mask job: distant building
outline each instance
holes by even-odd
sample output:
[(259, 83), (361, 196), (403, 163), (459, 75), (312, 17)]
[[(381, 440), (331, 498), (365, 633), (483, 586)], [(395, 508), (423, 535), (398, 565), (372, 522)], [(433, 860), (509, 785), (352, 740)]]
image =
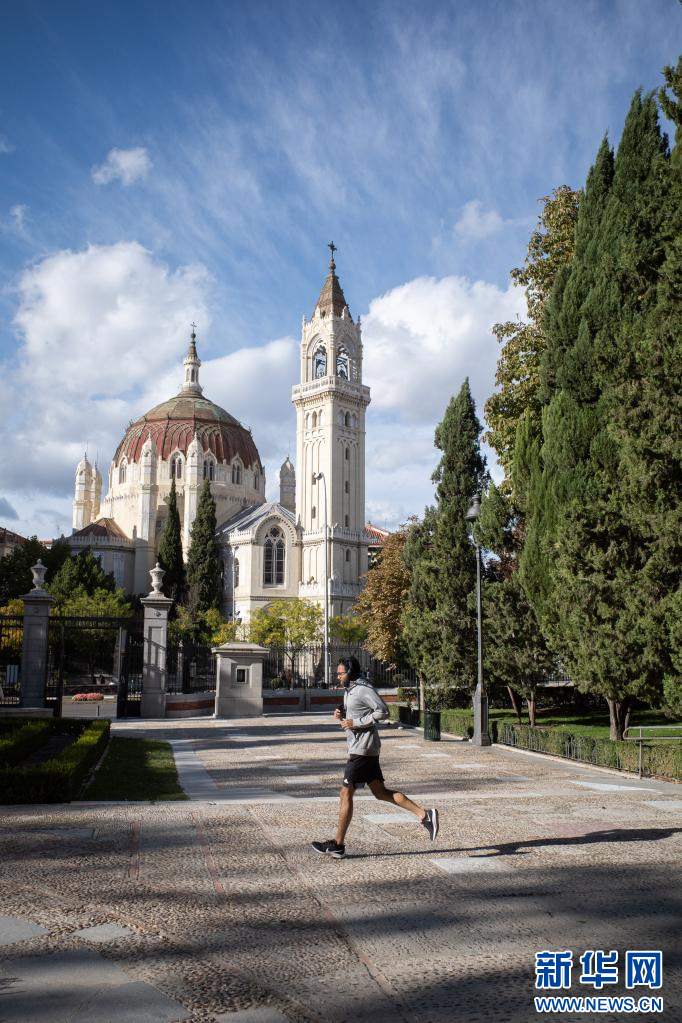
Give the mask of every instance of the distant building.
[(373, 525), (370, 521), (365, 529), (367, 535), (369, 539), (368, 548), (368, 561), (369, 567), (373, 567), (386, 539), (390, 535), (389, 531)]
[(91, 547), (102, 564), (129, 593), (147, 592), (167, 513), (167, 499), (174, 478), (186, 557), (200, 491), (207, 479), (216, 504), (217, 538), (221, 550), (224, 613), (248, 621), (255, 610), (277, 599), (302, 596), (323, 604), (325, 569), (324, 516), (327, 507), (327, 547), (330, 614), (346, 614), (360, 592), (372, 537), (365, 530), (365, 411), (370, 401), (369, 387), (363, 386), (361, 324), (353, 321), (338, 278), (332, 248), (329, 270), (310, 320), (303, 319), (300, 349), (300, 381), (293, 389), (292, 400), (296, 410), (298, 473), (288, 456), (279, 471), (279, 502), (266, 502), (264, 470), (251, 432), (223, 409), (204, 397), (198, 374), (201, 366), (193, 328), (184, 365), (183, 383), (178, 393), (129, 425), (109, 467), (107, 495), (102, 499), (102, 476), (84, 455), (76, 470), (71, 547), (74, 552)]
[(0, 527), (0, 558), (7, 556), (17, 547), (27, 543), (27, 538), (26, 538), (4, 527)]

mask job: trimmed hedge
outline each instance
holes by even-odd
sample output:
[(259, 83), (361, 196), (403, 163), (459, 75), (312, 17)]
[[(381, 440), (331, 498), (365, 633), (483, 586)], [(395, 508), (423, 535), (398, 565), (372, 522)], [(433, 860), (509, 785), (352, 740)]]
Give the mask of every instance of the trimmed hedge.
[[(594, 765), (638, 773), (639, 744), (632, 741), (620, 741), (578, 734), (564, 728), (542, 728), (506, 723), (499, 728), (499, 741), (504, 744), (550, 754)], [(657, 743), (652, 739), (644, 742), (642, 752), (642, 772), (644, 776), (682, 781), (682, 745), (674, 742)]]
[[(494, 742), (558, 756), (589, 764), (637, 773), (639, 754), (638, 743), (631, 741), (617, 742), (609, 739), (583, 735), (561, 727), (541, 728), (490, 719), (489, 724), (491, 738)], [(671, 741), (663, 743), (651, 739), (644, 742), (642, 752), (642, 776), (682, 781), (682, 745)], [(473, 736), (473, 712), (459, 709), (440, 710), (442, 732), (458, 736)], [(389, 707), (390, 720), (404, 724), (409, 724), (406, 714), (409, 708), (392, 703)], [(412, 723), (419, 726), (421, 714), (413, 712), (417, 717)]]
[(20, 721), (18, 726), (0, 739), (0, 768), (12, 766), (18, 764), (46, 742), (53, 731), (55, 721), (47, 719)]
[(39, 765), (24, 767), (8, 767), (0, 769), (0, 801), (5, 804), (68, 802), (77, 797), (89, 773), (100, 758), (108, 742), (111, 723), (107, 720), (97, 720), (86, 723), (78, 721), (61, 720), (54, 723), (54, 730), (62, 734), (71, 734), (77, 736), (76, 741), (51, 760)]
[[(474, 720), (472, 712), (464, 709), (444, 709), (439, 711), (441, 723), (441, 731), (456, 736), (469, 737), (473, 735)], [(413, 719), (410, 723), (407, 717), (408, 708), (397, 704), (390, 704), (389, 709), (389, 720), (402, 723), (420, 727), (421, 722), (421, 713), (417, 710), (412, 711)], [(489, 723), (490, 734), (493, 741), (497, 741), (498, 723), (490, 718)]]

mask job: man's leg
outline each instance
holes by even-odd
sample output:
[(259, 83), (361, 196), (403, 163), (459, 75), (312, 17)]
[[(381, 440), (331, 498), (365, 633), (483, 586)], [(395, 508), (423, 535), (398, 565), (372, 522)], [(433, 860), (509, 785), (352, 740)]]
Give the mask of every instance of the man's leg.
[(409, 811), (419, 818), (420, 822), (425, 818), (426, 810), (408, 798), (407, 796), (400, 792), (387, 789), (383, 781), (378, 779), (369, 783), (369, 786), (374, 796), (379, 800), (389, 802), (401, 808)]
[(335, 840), (339, 845), (344, 845), (345, 841), (345, 836), (352, 819), (353, 811), (353, 800), (354, 786), (342, 786), (340, 793), (340, 801), (338, 825)]
[(375, 798), (388, 802), (407, 810), (417, 816), (432, 841), (435, 841), (439, 831), (439, 811), (435, 808), (427, 810), (411, 800), (401, 792), (393, 791), (386, 788), (382, 779), (376, 779), (368, 784)]

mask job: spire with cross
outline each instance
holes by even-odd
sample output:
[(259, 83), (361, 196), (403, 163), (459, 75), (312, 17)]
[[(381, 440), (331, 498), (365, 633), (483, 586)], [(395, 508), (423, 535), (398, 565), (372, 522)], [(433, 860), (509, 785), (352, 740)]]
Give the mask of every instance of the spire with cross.
[(330, 250), (331, 255), (329, 269), (334, 271), (336, 267), (335, 268), (334, 254), (337, 248), (332, 240), (327, 246)]

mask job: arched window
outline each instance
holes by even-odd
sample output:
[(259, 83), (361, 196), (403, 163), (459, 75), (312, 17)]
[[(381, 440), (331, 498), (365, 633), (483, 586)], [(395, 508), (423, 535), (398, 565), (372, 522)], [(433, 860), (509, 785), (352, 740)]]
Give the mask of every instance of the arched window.
[(170, 467), (170, 478), (182, 479), (182, 459), (178, 456), (174, 456), (171, 460)]
[(345, 554), (345, 561), (350, 564), (351, 558), (351, 553), (350, 549), (346, 549)]
[(235, 556), (233, 564), (233, 574), (234, 572), (233, 581), (233, 585), (235, 589), (239, 587), (239, 560)]
[(350, 415), (347, 411), (345, 414), (344, 420), (344, 424), (346, 428), (349, 428), (351, 423), (351, 419)]
[(215, 472), (213, 460), (209, 458), (204, 460), (203, 467), (203, 478), (213, 482), (214, 479), (214, 472)]
[(121, 484), (126, 482), (126, 474), (127, 464), (124, 462), (119, 465), (119, 477), (118, 481), (120, 485)]
[(325, 347), (321, 345), (315, 350), (313, 358), (313, 377), (317, 378), (325, 376), (327, 371), (327, 356)]
[(349, 527), (349, 516), (347, 513), (344, 518), (344, 525), (345, 527)]
[(242, 480), (242, 466), (238, 463), (234, 463), (232, 467), (232, 484), (241, 484)]
[(254, 481), (253, 485), (255, 490), (258, 490), (259, 488), (260, 483), (260, 479), (258, 471), (254, 471)]
[(311, 424), (313, 429), (317, 428), (317, 413), (313, 411), (312, 416), (312, 422)]
[(350, 489), (350, 485), (348, 480), (346, 480), (344, 484), (344, 490), (346, 494), (349, 494)]
[(311, 511), (311, 518), (314, 519), (316, 518), (316, 506), (313, 505)]
[(319, 412), (318, 419), (318, 428), (322, 428), (324, 419), (324, 414), (322, 410)]
[(348, 446), (346, 446), (345, 451), (345, 460), (349, 461), (350, 457), (350, 450)]
[(351, 426), (353, 429), (357, 429), (358, 422), (357, 415), (354, 413), (351, 418)]
[(337, 359), (336, 372), (337, 376), (345, 379), (349, 379), (349, 358), (347, 350), (343, 347), (338, 350)]
[(285, 556), (285, 542), (281, 531), (278, 527), (274, 527), (269, 530), (264, 546), (264, 557), (263, 580), (264, 585), (284, 585)]

